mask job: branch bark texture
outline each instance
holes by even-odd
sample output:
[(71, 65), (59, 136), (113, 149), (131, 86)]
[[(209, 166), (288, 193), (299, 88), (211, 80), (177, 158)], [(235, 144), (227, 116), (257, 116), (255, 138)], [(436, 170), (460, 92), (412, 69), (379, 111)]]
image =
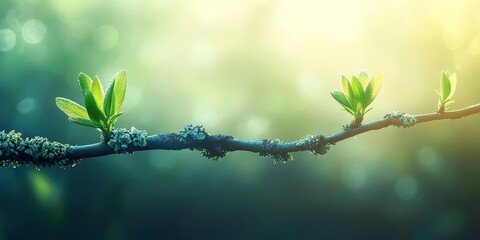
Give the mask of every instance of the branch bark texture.
[[(319, 135), (306, 137), (295, 141), (287, 142), (274, 141), (266, 139), (262, 140), (252, 140), (240, 139), (225, 135), (207, 135), (202, 139), (196, 139), (176, 133), (163, 133), (150, 136), (147, 139), (147, 146), (143, 147), (129, 147), (128, 152), (152, 150), (158, 149), (162, 150), (207, 149), (230, 152), (235, 151), (246, 151), (271, 155), (303, 151), (310, 151), (320, 153), (320, 148), (335, 144), (341, 141), (369, 131), (377, 130), (391, 126), (406, 127), (412, 127), (413, 125), (406, 125), (397, 118), (388, 116), (388, 113), (385, 118), (365, 124), (353, 129), (346, 129), (338, 133), (328, 136)], [(471, 115), (476, 114), (480, 112), (480, 103), (463, 109), (441, 113), (432, 113), (409, 116), (415, 120), (414, 125), (422, 123), (433, 121), (449, 119), (457, 119)], [(103, 142), (94, 144), (81, 146), (71, 146), (66, 157), (77, 159), (103, 156), (115, 153), (113, 149)], [(399, 116), (405, 116), (408, 114), (401, 114)]]
[[(58, 156), (53, 156), (51, 162), (46, 164), (40, 164), (40, 166), (49, 166), (57, 164), (66, 166), (73, 165), (80, 159), (91, 158), (120, 153), (132, 153), (137, 151), (160, 150), (180, 150), (187, 149), (200, 151), (202, 155), (208, 158), (217, 159), (224, 157), (227, 152), (240, 151), (245, 151), (257, 153), (263, 156), (271, 156), (277, 162), (285, 162), (292, 159), (291, 152), (308, 151), (322, 155), (326, 153), (330, 146), (335, 144), (341, 141), (363, 133), (392, 126), (403, 127), (411, 127), (415, 125), (432, 121), (451, 119), (457, 119), (479, 113), (480, 111), (480, 103), (458, 110), (439, 113), (437, 112), (425, 114), (411, 115), (398, 112), (393, 112), (388, 114), (382, 119), (376, 121), (353, 127), (346, 126), (343, 131), (328, 136), (322, 135), (308, 135), (304, 138), (295, 141), (287, 142), (266, 139), (262, 140), (254, 140), (240, 139), (225, 135), (210, 135), (200, 126), (194, 126), (190, 125), (178, 133), (162, 133), (149, 136), (145, 139), (146, 145), (127, 144), (122, 151), (115, 149), (105, 141), (98, 143), (87, 145), (65, 147), (64, 154), (61, 150)], [(28, 162), (38, 166), (34, 161), (42, 160), (42, 156), (38, 157), (33, 161), (31, 156), (23, 152), (17, 153), (17, 157), (13, 153), (9, 155), (4, 153), (0, 155), (0, 165), (8, 166), (10, 161), (21, 163), (22, 158), (29, 160)], [(63, 160), (65, 164), (60, 164)], [(0, 138), (0, 145), (2, 141)]]

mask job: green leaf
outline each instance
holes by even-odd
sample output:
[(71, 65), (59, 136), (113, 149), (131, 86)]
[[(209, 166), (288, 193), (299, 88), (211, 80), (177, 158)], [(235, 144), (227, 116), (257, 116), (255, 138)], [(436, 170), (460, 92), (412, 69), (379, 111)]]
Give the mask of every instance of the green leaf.
[(368, 82), (368, 75), (365, 71), (361, 71), (358, 78), (364, 90), (367, 86)]
[(95, 76), (91, 88), (91, 92), (93, 95), (98, 108), (99, 109), (103, 112), (104, 93), (103, 87), (98, 77), (99, 76)]
[(373, 109), (373, 107), (370, 107), (372, 108), (367, 109), (364, 114), (366, 114), (367, 113)]
[(442, 79), (440, 90), (441, 95), (443, 100), (447, 100), (447, 99), (450, 94), (451, 90), (451, 86), (449, 78), (447, 74), (443, 72)]
[(439, 110), (441, 107), (442, 109), (442, 105), (444, 108), (444, 103), (440, 98), (437, 105)]
[(127, 82), (126, 75), (125, 71), (120, 71), (115, 75), (110, 84), (107, 90), (104, 101), (104, 110), (107, 117), (110, 117), (116, 114), (120, 109), (123, 103), (126, 90)]
[(346, 108), (342, 109), (344, 110), (351, 114), (351, 115), (355, 115), (355, 112), (353, 110)]
[(119, 71), (115, 76), (114, 94), (115, 98), (115, 108), (114, 113), (116, 114), (120, 109), (123, 103), (126, 91), (127, 83), (126, 72), (124, 71)]
[(444, 103), (446, 105), (451, 105), (449, 104), (456, 102), (453, 100), (451, 100)]
[(55, 99), (57, 107), (70, 117), (75, 118), (80, 118), (89, 119), (88, 114), (85, 108), (82, 106), (69, 99), (64, 98), (60, 97), (58, 97)]
[(81, 88), (84, 95), (85, 97), (85, 92), (86, 90), (90, 90), (93, 82), (91, 78), (85, 74), (84, 73), (80, 73), (79, 78), (79, 84)]
[(453, 103), (456, 101), (448, 101), (444, 103), (443, 103), (445, 111), (446, 110), (451, 106), (449, 105)]
[(375, 75), (374, 77), (368, 84), (365, 91), (365, 107), (369, 106), (374, 100), (376, 97), (382, 85), (383, 81), (383, 76), (381, 75)]
[(114, 92), (115, 78), (113, 78), (108, 87), (105, 95), (103, 106), (106, 117), (109, 118), (115, 114), (114, 105), (115, 101), (114, 96)]
[(447, 97), (446, 99), (448, 99), (448, 100), (452, 98), (454, 93), (455, 93), (457, 82), (457, 77), (455, 73), (449, 76), (449, 80), (451, 88), (450, 93)]
[(76, 118), (70, 117), (69, 119), (70, 121), (78, 124), (81, 125), (89, 127), (97, 128), (99, 126), (97, 125), (88, 119), (80, 118)]
[(360, 112), (364, 109), (363, 104), (363, 102), (361, 101), (356, 102), (355, 106), (356, 108), (356, 112)]
[(352, 103), (354, 102), (354, 96), (352, 88), (350, 83), (346, 77), (344, 76), (342, 76), (342, 88), (346, 98), (349, 99), (349, 102)]
[(339, 103), (349, 112), (353, 114), (353, 109), (351, 105), (345, 96), (345, 94), (341, 92), (337, 91), (333, 91), (335, 92), (331, 92), (332, 97)]
[(96, 103), (95, 99), (91, 91), (87, 89), (85, 92), (85, 104), (89, 118), (91, 121), (98, 125), (100, 125), (101, 121), (105, 121), (105, 117), (103, 113), (98, 107)]
[(364, 100), (364, 91), (362, 86), (360, 82), (357, 77), (353, 76), (352, 78), (352, 82), (351, 87), (352, 88), (355, 101), (351, 104), (358, 110), (359, 110), (362, 108)]
[(112, 126), (115, 124), (119, 117), (120, 116), (125, 112), (120, 112), (114, 115), (108, 120), (108, 124)]

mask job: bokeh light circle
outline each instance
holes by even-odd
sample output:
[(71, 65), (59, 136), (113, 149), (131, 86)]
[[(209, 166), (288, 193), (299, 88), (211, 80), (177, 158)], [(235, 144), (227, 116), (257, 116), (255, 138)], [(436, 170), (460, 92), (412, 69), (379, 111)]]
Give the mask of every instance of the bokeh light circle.
[(104, 50), (108, 50), (114, 48), (117, 43), (119, 39), (119, 35), (118, 31), (115, 27), (108, 25), (103, 25), (96, 29), (93, 36), (95, 42), (100, 49)]
[(10, 50), (14, 48), (16, 44), (16, 40), (17, 41), (15, 33), (10, 29), (1, 29), (0, 32), (0, 51), (4, 51), (5, 52)]
[(36, 102), (34, 99), (30, 98), (25, 98), (17, 104), (17, 111), (22, 114), (26, 114), (32, 111), (36, 108)]
[(397, 180), (395, 187), (395, 190), (399, 198), (400, 198), (407, 201), (412, 199), (417, 195), (418, 189), (418, 184), (416, 179), (410, 176), (404, 176)]
[(41, 42), (45, 36), (47, 31), (47, 29), (45, 25), (40, 21), (36, 19), (30, 19), (23, 24), (22, 29), (22, 36), (25, 42), (26, 42), (30, 44), (37, 44)]

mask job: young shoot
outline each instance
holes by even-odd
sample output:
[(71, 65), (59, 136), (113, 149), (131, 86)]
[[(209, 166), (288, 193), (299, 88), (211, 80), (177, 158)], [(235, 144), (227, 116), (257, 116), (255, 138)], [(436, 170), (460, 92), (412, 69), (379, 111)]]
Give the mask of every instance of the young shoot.
[(56, 99), (56, 105), (67, 115), (69, 120), (80, 125), (95, 128), (101, 131), (103, 139), (107, 139), (111, 135), (114, 125), (118, 119), (119, 116), (123, 114), (120, 110), (125, 96), (127, 83), (126, 75), (125, 71), (121, 71), (116, 74), (107, 88), (105, 93), (102, 85), (97, 75), (93, 80), (84, 73), (80, 73), (79, 78), (79, 83), (84, 96), (85, 107), (84, 107), (69, 99), (58, 97)]
[(442, 77), (440, 83), (440, 89), (439, 91), (435, 90), (439, 98), (438, 103), (438, 113), (442, 113), (449, 108), (450, 104), (454, 102), (452, 99), (453, 95), (456, 89), (457, 79), (457, 78), (455, 73), (451, 74), (447, 71), (442, 74)]
[(358, 76), (353, 76), (350, 82), (345, 76), (342, 76), (342, 91), (335, 91), (331, 92), (332, 97), (349, 113), (354, 116), (354, 120), (352, 123), (352, 127), (358, 127), (361, 123), (366, 113), (373, 109), (369, 107), (376, 97), (381, 87), (384, 78), (380, 75), (375, 75), (370, 81), (367, 73), (362, 71)]

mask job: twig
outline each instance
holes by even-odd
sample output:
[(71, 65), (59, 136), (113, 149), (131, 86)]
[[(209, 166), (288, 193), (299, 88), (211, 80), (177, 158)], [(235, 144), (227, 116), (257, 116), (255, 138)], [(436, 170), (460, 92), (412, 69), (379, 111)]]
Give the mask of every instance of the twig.
[[(132, 144), (124, 145), (127, 147), (120, 151), (113, 149), (106, 141), (89, 145), (73, 146), (66, 147), (66, 153), (58, 155), (47, 161), (40, 156), (35, 159), (21, 151), (16, 157), (12, 154), (0, 154), (0, 165), (9, 166), (13, 164), (19, 165), (26, 164), (32, 164), (37, 166), (49, 166), (57, 164), (61, 166), (68, 166), (73, 165), (77, 162), (76, 159), (82, 159), (102, 156), (119, 153), (132, 153), (137, 151), (158, 150), (180, 150), (187, 149), (200, 151), (203, 156), (210, 158), (217, 159), (225, 156), (226, 152), (241, 151), (245, 151), (257, 153), (263, 156), (269, 156), (273, 157), (275, 161), (284, 162), (288, 161), (292, 159), (291, 152), (310, 151), (316, 154), (325, 154), (330, 146), (344, 140), (363, 133), (384, 128), (391, 126), (406, 127), (410, 127), (416, 124), (439, 120), (450, 119), (457, 119), (471, 115), (476, 114), (480, 112), (480, 104), (476, 104), (459, 110), (440, 113), (436, 112), (426, 114), (412, 115), (396, 112), (389, 113), (383, 119), (358, 126), (354, 128), (348, 128), (343, 131), (329, 136), (319, 135), (308, 135), (307, 137), (291, 142), (285, 142), (267, 139), (261, 140), (252, 140), (238, 139), (231, 136), (223, 135), (210, 135), (200, 126), (194, 126), (190, 125), (178, 133), (164, 133), (153, 135), (146, 137), (146, 146), (140, 146)], [(2, 143), (2, 139), (0, 137), (0, 147)]]

